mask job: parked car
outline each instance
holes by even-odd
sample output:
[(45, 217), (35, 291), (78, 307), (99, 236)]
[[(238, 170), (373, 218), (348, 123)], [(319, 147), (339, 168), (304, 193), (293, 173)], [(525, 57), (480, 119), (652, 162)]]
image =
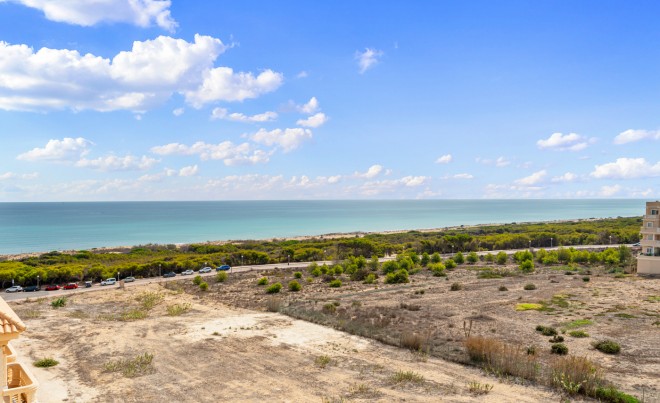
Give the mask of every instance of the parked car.
[(85, 281), (85, 288), (89, 288), (92, 287), (92, 281)]
[(52, 291), (59, 290), (61, 286), (52, 284), (45, 287), (46, 292), (47, 291)]
[(175, 277), (176, 275), (176, 273), (174, 272), (166, 272), (168, 273), (164, 273), (162, 277), (166, 278)]
[(36, 285), (32, 285), (24, 288), (24, 291), (27, 292), (34, 292), (39, 291), (42, 289), (38, 286)]
[(186, 270), (181, 273), (181, 275), (190, 275), (194, 274), (194, 271), (189, 269), (190, 270)]
[(122, 281), (127, 282), (134, 282), (136, 279), (134, 277), (130, 276), (128, 277), (127, 277)]
[(232, 268), (228, 265), (223, 265), (219, 267), (215, 270), (218, 271), (226, 271), (231, 269)]
[(116, 279), (114, 278), (109, 278), (101, 282), (101, 286), (110, 285), (115, 285), (116, 283)]
[(200, 275), (201, 274), (204, 273), (209, 273), (213, 270), (212, 269), (211, 267), (205, 267), (199, 270)]
[(5, 292), (8, 293), (20, 292), (24, 290), (23, 289), (21, 286), (17, 285), (7, 288)]
[(78, 288), (78, 284), (76, 283), (69, 283), (65, 285), (62, 288), (66, 290), (72, 289), (76, 289)]
[(637, 243), (635, 243), (630, 246), (634, 247), (641, 247), (641, 243), (639, 242)]

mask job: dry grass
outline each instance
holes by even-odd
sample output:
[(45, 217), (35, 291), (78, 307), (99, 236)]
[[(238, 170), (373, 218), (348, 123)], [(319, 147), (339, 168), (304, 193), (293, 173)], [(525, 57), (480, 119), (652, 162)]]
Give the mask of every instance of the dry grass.
[(403, 371), (401, 370), (392, 375), (390, 379), (392, 383), (396, 384), (409, 383), (417, 383), (415, 384), (423, 383), (425, 380), (424, 376), (413, 371)]
[(579, 393), (589, 395), (593, 395), (598, 387), (604, 383), (603, 370), (598, 366), (585, 357), (568, 356), (566, 357), (560, 357), (551, 361), (550, 365), (551, 375), (552, 376), (551, 383), (571, 395)]
[(532, 380), (538, 379), (540, 366), (538, 358), (534, 355), (527, 354), (527, 350), (518, 345), (512, 345), (492, 338), (480, 337), (468, 337), (465, 342), (465, 346), (470, 359), (475, 362), (484, 364), (486, 370), (500, 376), (505, 376), (509, 375), (525, 379)]
[(131, 359), (111, 361), (104, 364), (104, 372), (120, 372), (125, 377), (132, 378), (152, 373), (154, 372), (153, 363), (152, 363), (154, 355), (149, 353), (144, 353), (138, 355)]
[(266, 300), (266, 307), (267, 311), (272, 312), (279, 312), (282, 307), (282, 299), (277, 297), (271, 297)]
[(158, 292), (151, 291), (147, 291), (142, 293), (135, 298), (141, 305), (143, 309), (147, 310), (151, 310), (157, 305), (161, 303), (164, 297), (162, 293)]
[(429, 347), (428, 348), (430, 338), (428, 334), (423, 334), (416, 332), (405, 331), (407, 332), (402, 333), (400, 337), (400, 346), (414, 351), (427, 351)]
[(167, 307), (167, 314), (170, 316), (178, 316), (183, 314), (187, 312), (191, 309), (192, 305), (189, 303), (184, 303), (180, 304), (176, 303), (178, 304), (174, 304)]

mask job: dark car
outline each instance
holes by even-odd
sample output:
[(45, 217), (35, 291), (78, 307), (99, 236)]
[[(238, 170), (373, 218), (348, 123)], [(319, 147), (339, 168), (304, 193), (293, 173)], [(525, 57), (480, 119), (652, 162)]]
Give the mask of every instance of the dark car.
[(231, 269), (232, 268), (228, 265), (223, 265), (219, 267), (215, 270), (218, 271), (226, 271)]
[(67, 290), (72, 289), (76, 289), (78, 288), (78, 284), (74, 283), (69, 283), (65, 285), (64, 284), (63, 289)]
[(163, 277), (165, 278), (176, 277), (176, 273), (174, 272), (170, 272), (163, 274), (162, 278)]
[(61, 289), (59, 285), (49, 285), (45, 287), (46, 292), (47, 291), (53, 291)]
[(27, 292), (34, 292), (39, 291), (42, 289), (38, 286), (36, 285), (32, 285), (24, 288), (24, 291)]

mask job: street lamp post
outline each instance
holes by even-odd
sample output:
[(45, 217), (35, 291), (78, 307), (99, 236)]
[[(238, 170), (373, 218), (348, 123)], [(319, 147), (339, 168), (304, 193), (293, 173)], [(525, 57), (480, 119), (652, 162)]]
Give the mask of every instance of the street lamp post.
[(241, 266), (245, 265), (244, 264), (244, 257), (245, 256), (241, 255)]
[(612, 242), (612, 237), (610, 234), (609, 239), (609, 243), (611, 246)]
[(37, 288), (39, 288), (39, 283), (40, 277), (41, 276), (37, 275)]
[(287, 255), (287, 265), (290, 265), (290, 255)]
[(531, 251), (531, 242), (533, 241), (529, 240), (529, 248)]
[(550, 247), (552, 248), (553, 244), (553, 238), (551, 237), (550, 239), (551, 243)]
[(160, 273), (162, 273), (161, 268), (161, 264), (159, 264), (159, 278), (162, 274)]
[(119, 281), (121, 277), (120, 274), (119, 270), (118, 272), (117, 279)]
[(452, 251), (452, 256), (454, 252), (454, 246), (452, 243), (451, 247)]

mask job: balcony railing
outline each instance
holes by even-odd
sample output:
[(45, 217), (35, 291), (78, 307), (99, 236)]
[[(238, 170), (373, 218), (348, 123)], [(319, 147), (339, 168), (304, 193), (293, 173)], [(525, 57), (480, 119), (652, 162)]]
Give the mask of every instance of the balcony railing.
[(36, 397), (37, 385), (34, 381), (32, 375), (18, 363), (13, 362), (7, 365), (7, 386), (2, 390), (3, 402), (6, 403), (31, 403), (36, 402)]
[(6, 358), (6, 362), (8, 363), (12, 363), (16, 361), (16, 353), (11, 346), (10, 344), (3, 346), (3, 352)]
[(643, 234), (653, 234), (660, 233), (660, 227), (649, 227), (643, 226), (645, 227), (642, 227), (640, 232)]

